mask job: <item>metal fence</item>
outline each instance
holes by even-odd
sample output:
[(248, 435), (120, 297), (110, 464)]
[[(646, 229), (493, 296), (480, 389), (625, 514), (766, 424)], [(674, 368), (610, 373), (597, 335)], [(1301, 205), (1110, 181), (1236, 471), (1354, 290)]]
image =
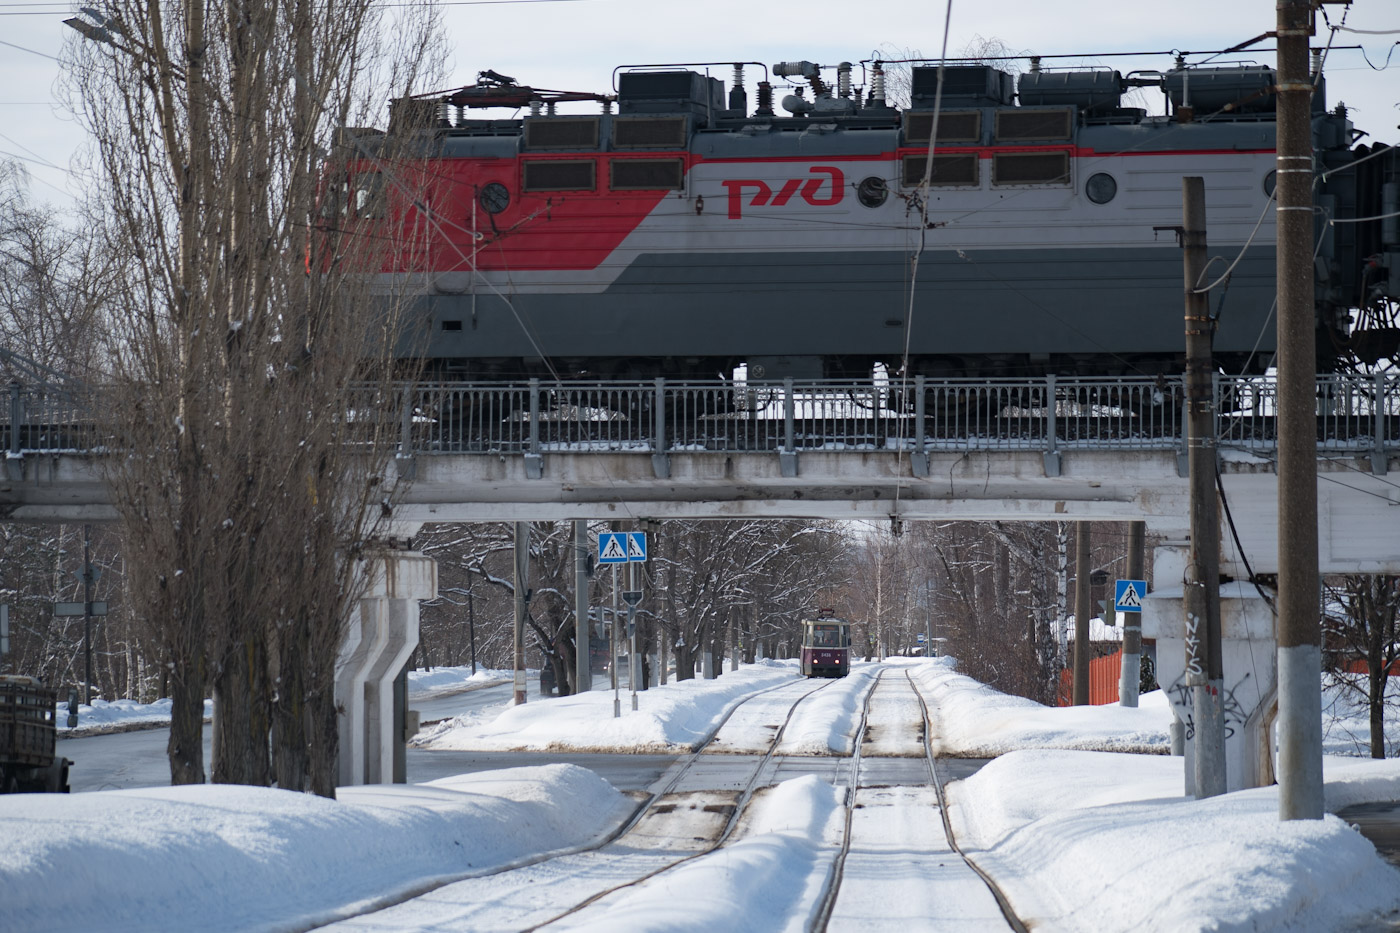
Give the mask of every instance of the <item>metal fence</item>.
[[(690, 451), (797, 453), (807, 451), (954, 451), (1039, 450), (1053, 456), (1061, 450), (1185, 450), (1182, 378), (1046, 377), (1033, 379), (993, 380), (911, 378), (907, 380), (742, 382), (636, 382), (400, 385), (394, 395), (353, 400), (348, 406), (356, 418), (394, 426), (399, 451), (410, 454), (535, 454), (597, 451), (659, 454)], [(1316, 429), (1320, 455), (1380, 455), (1400, 451), (1400, 375), (1319, 375)], [(8, 419), (0, 423), (0, 433), (10, 454), (93, 449), (97, 435), (71, 399), (11, 385)], [(1271, 377), (1215, 377), (1217, 445), (1268, 457), (1276, 446), (1276, 381)]]

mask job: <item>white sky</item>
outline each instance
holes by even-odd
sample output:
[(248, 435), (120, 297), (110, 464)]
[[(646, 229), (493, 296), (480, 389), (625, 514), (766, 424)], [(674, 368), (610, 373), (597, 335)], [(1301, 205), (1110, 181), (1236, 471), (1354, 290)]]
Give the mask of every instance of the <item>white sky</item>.
[[(748, 60), (766, 62), (805, 59), (825, 64), (866, 59), (877, 49), (908, 49), (934, 56), (942, 45), (943, 3), (926, 0), (889, 0), (868, 6), (832, 0), (811, 0), (798, 4), (728, 0), (683, 3), (672, 0), (501, 0), (445, 6), (447, 33), (455, 52), (451, 87), (474, 83), (477, 71), (490, 68), (537, 87), (607, 92), (614, 66), (651, 62)], [(1044, 54), (1085, 53), (1084, 63), (1111, 64), (1123, 72), (1138, 67), (1167, 67), (1168, 60), (1094, 59), (1091, 53), (1180, 49), (1209, 51), (1225, 48), (1274, 28), (1275, 0), (1176, 0), (1169, 6), (1105, 0), (1047, 3), (1042, 0), (1003, 0), (994, 4), (954, 0), (948, 49), (954, 55), (977, 37), (1000, 39), (1010, 49)], [(52, 97), (62, 43), (77, 35), (63, 25), (65, 4), (44, 5), (33, 0), (0, 0), (0, 158), (20, 157), (31, 174), (34, 199), (66, 207), (79, 182), (66, 170), (84, 135)], [(1357, 51), (1337, 51), (1328, 63), (1329, 104), (1341, 100), (1356, 109), (1355, 124), (1383, 142), (1400, 139), (1400, 49), (1388, 71), (1373, 71)], [(1400, 30), (1400, 5), (1391, 0), (1355, 0), (1345, 25), (1360, 30)], [(1363, 45), (1372, 62), (1380, 66), (1400, 35), (1338, 34), (1335, 45)], [(1334, 24), (1345, 8), (1328, 6)], [(1272, 54), (1255, 54), (1255, 60), (1272, 64)], [(750, 92), (757, 77), (751, 68), (747, 76)], [(727, 68), (713, 72), (727, 82)]]

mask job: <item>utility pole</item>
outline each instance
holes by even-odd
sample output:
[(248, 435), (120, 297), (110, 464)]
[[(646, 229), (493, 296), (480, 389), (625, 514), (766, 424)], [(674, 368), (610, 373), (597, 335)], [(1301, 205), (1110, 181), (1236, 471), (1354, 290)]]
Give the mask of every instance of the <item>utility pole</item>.
[(1190, 547), (1183, 600), (1186, 630), (1186, 686), (1191, 690), (1194, 727), (1194, 780), (1196, 797), (1205, 798), (1226, 792), (1223, 710), (1223, 665), (1221, 649), (1219, 582), (1219, 522), (1215, 483), (1217, 467), (1214, 414), (1212, 321), (1209, 314), (1209, 294), (1200, 290), (1206, 263), (1206, 215), (1204, 178), (1183, 176), (1183, 225), (1182, 236), (1185, 294), (1186, 376), (1190, 521)]
[(472, 591), (469, 589), (467, 594), (468, 604), (470, 643), (473, 675), (477, 674), (477, 662), (474, 617), (474, 604)]
[(1087, 521), (1076, 522), (1075, 620), (1075, 641), (1073, 658), (1072, 703), (1076, 706), (1089, 705), (1090, 601), (1090, 527)]
[(525, 522), (514, 522), (515, 591), (514, 636), (514, 688), (513, 705), (523, 705), (527, 700), (527, 686), (524, 647), (524, 630), (528, 599), (528, 557), (529, 525)]
[[(1140, 675), (1142, 648), (1141, 612), (1124, 612), (1124, 625), (1122, 659), (1120, 674), (1120, 706), (1135, 708), (1139, 705)], [(1145, 521), (1129, 522), (1129, 534), (1126, 577), (1131, 580), (1143, 580), (1145, 563)]]
[(1278, 594), (1277, 605), (1279, 718), (1279, 818), (1285, 820), (1324, 818), (1320, 694), (1321, 645), (1318, 584), (1315, 409), (1316, 373), (1313, 249), (1313, 166), (1310, 110), (1313, 85), (1309, 72), (1309, 41), (1313, 33), (1311, 0), (1277, 0), (1277, 248)]
[(91, 524), (84, 524), (84, 559), (82, 575), (84, 590), (84, 643), (85, 665), (84, 704), (92, 704), (92, 656), (93, 578), (90, 549), (91, 537)]
[(587, 576), (588, 549), (587, 520), (575, 520), (573, 524), (575, 555), (575, 600), (576, 638), (575, 693), (581, 694), (591, 690), (591, 655)]

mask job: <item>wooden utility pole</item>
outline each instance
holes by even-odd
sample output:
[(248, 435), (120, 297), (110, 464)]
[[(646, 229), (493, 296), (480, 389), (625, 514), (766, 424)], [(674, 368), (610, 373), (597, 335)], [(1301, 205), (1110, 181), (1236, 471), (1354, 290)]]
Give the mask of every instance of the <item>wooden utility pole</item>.
[(1212, 342), (1214, 324), (1209, 315), (1209, 293), (1200, 290), (1206, 263), (1206, 215), (1204, 178), (1183, 177), (1183, 247), (1185, 307), (1186, 376), (1190, 519), (1190, 550), (1185, 582), (1184, 603), (1186, 635), (1186, 685), (1191, 690), (1194, 727), (1194, 791), (1198, 798), (1220, 795), (1226, 791), (1223, 707), (1223, 671), (1219, 587), (1219, 522), (1216, 492), (1217, 451), (1215, 437)]
[(591, 690), (591, 631), (587, 579), (588, 547), (587, 520), (574, 520), (573, 531), (575, 554), (575, 614), (576, 624), (575, 651), (576, 658), (575, 671), (575, 694), (581, 694)]
[(527, 699), (527, 687), (524, 644), (524, 632), (529, 594), (528, 589), (528, 567), (529, 523), (517, 521), (514, 525), (514, 586), (515, 590), (513, 643), (514, 647), (514, 688), (513, 705), (523, 705)]
[[(1120, 706), (1134, 708), (1139, 705), (1140, 676), (1142, 645), (1141, 612), (1125, 612), (1124, 625), (1122, 659), (1120, 671)], [(1126, 575), (1129, 580), (1145, 580), (1145, 523), (1141, 521), (1129, 522), (1129, 534)]]
[(1090, 524), (1084, 521), (1076, 522), (1075, 611), (1075, 640), (1073, 658), (1072, 703), (1077, 706), (1089, 705), (1090, 635)]
[(1309, 41), (1313, 33), (1311, 0), (1277, 0), (1277, 250), (1278, 591), (1277, 609), (1279, 718), (1279, 815), (1282, 820), (1323, 818), (1320, 675), (1321, 653), (1318, 581), (1315, 374), (1316, 370), (1313, 253), (1313, 169), (1310, 109), (1313, 84), (1309, 72)]

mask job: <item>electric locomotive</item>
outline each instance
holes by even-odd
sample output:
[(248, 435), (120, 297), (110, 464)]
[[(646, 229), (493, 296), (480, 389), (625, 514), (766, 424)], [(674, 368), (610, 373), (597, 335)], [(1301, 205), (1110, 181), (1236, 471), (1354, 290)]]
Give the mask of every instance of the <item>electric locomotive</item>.
[(803, 620), (800, 664), (803, 677), (843, 677), (849, 673), (851, 653), (850, 625), (845, 620), (828, 617), (811, 620)]
[[(1182, 370), (1181, 177), (1205, 177), (1210, 253), (1236, 264), (1212, 296), (1217, 364), (1227, 372), (1263, 371), (1274, 347), (1275, 227), (1273, 204), (1276, 125), (1273, 69), (1256, 65), (1190, 66), (1179, 60), (1164, 72), (1041, 69), (1036, 61), (1019, 78), (984, 63), (913, 66), (908, 107), (891, 104), (881, 61), (862, 63), (860, 87), (852, 64), (779, 63), (757, 83), (756, 106), (749, 107), (743, 64), (735, 64), (729, 88), (696, 65), (615, 71), (615, 94), (579, 94), (535, 89), (488, 70), (469, 88), (393, 103), (388, 136), (359, 136), (364, 152), (393, 138), (413, 141), (410, 160), (357, 159), (349, 184), (360, 192), (383, 190), (391, 205), (381, 222), (420, 237), (421, 247), (396, 253), (379, 279), (386, 291), (411, 296), (401, 355), (426, 355), (444, 378), (714, 378), (746, 364), (749, 379), (867, 377), (874, 369), (932, 376), (1173, 374)], [(1400, 160), (1387, 145), (1363, 146), (1343, 107), (1327, 108), (1320, 74), (1313, 104), (1318, 246), (1315, 275), (1320, 370), (1395, 357), (1400, 339), (1394, 312), (1400, 286)], [(1165, 94), (1165, 116), (1125, 104), (1134, 87)], [(467, 115), (491, 106), (529, 110), (505, 120)], [(564, 114), (559, 103), (594, 101), (598, 113)], [(779, 114), (772, 78), (790, 83)]]

